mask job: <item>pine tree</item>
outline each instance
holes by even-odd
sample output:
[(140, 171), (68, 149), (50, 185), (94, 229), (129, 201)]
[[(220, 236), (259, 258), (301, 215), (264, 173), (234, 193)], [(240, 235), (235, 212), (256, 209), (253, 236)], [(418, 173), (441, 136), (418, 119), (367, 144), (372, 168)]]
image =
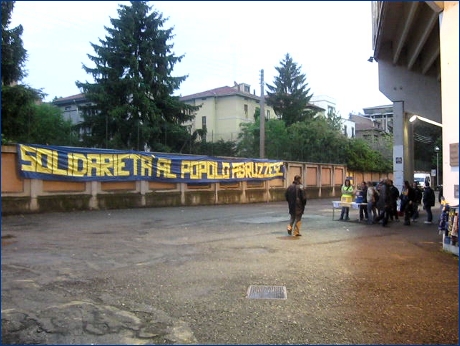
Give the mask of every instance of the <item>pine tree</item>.
[(27, 57), (27, 52), (24, 48), (22, 39), (23, 29), (22, 24), (12, 29), (8, 28), (11, 23), (11, 17), (15, 2), (13, 1), (1, 1), (2, 21), (2, 50), (1, 52), (2, 56), (1, 63), (2, 85), (9, 85), (13, 83), (21, 81), (27, 74), (24, 68)]
[(332, 130), (341, 131), (342, 129), (343, 124), (343, 120), (341, 116), (334, 108), (328, 110), (326, 119), (328, 123)]
[(153, 9), (144, 1), (132, 1), (130, 6), (119, 5), (118, 19), (110, 19), (113, 28), (104, 27), (108, 33), (104, 40), (99, 39), (100, 45), (90, 43), (96, 54), (87, 56), (96, 66), (92, 68), (83, 65), (84, 70), (94, 78), (95, 83), (84, 83), (77, 81), (76, 85), (80, 88), (92, 105), (84, 110), (84, 120), (82, 126), (88, 135), (84, 138), (87, 145), (99, 147), (108, 147), (122, 149), (142, 149), (147, 146), (156, 151), (178, 151), (189, 138), (190, 134), (183, 124), (193, 119), (196, 108), (181, 102), (177, 96), (171, 96), (188, 76), (174, 77), (170, 76), (175, 64), (181, 61), (184, 56), (175, 56), (171, 51), (174, 45), (167, 43), (173, 37), (171, 29), (162, 29), (166, 21), (161, 13), (155, 11), (148, 13)]
[[(15, 2), (5, 1), (1, 1), (2, 19), (2, 54), (1, 59), (2, 63), (1, 72), (2, 76), (1, 103), (1, 123), (2, 143), (27, 142), (37, 140), (31, 134), (34, 127), (36, 127), (36, 122), (40, 120), (35, 115), (35, 103), (47, 95), (40, 89), (34, 89), (26, 85), (19, 84), (23, 78), (27, 76), (25, 68), (25, 64), (27, 60), (27, 51), (23, 46), (23, 42), (21, 37), (23, 33), (23, 27), (20, 25), (14, 28), (10, 29), (11, 19)], [(50, 128), (47, 130), (51, 131), (54, 129)]]
[(285, 58), (280, 62), (280, 66), (275, 68), (279, 74), (274, 81), (274, 86), (267, 84), (267, 104), (273, 108), (277, 116), (286, 122), (286, 127), (298, 121), (313, 117), (314, 113), (306, 108), (313, 94), (309, 95), (310, 89), (306, 80), (306, 76), (302, 74), (299, 66), (295, 63), (290, 55), (286, 54)]

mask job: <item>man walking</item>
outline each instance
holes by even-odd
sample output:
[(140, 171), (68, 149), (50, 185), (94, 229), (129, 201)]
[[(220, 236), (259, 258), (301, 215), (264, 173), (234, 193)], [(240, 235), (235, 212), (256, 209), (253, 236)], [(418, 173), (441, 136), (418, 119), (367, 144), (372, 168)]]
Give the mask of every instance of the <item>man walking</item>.
[(287, 231), (290, 236), (294, 229), (294, 236), (301, 236), (300, 231), (301, 223), (301, 219), (304, 212), (307, 200), (306, 196), (306, 192), (301, 182), (301, 177), (298, 175), (296, 175), (291, 185), (286, 189), (285, 193), (285, 197), (288, 204), (290, 219), (289, 225), (287, 227)]

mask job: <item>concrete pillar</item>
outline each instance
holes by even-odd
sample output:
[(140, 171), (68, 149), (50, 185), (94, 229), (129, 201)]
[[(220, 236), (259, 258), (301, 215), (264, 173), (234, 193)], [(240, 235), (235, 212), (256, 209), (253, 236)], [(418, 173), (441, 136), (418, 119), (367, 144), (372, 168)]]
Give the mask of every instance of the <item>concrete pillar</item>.
[(247, 200), (246, 191), (248, 187), (247, 186), (247, 181), (242, 181), (241, 183), (242, 191), (242, 195), (241, 199), (242, 197), (241, 203), (247, 203)]
[(90, 209), (99, 209), (98, 206), (98, 200), (97, 196), (98, 192), (98, 182), (96, 181), (92, 181), (91, 180), (90, 185), (91, 196), (89, 204)]
[(185, 205), (186, 203), (185, 193), (186, 187), (186, 183), (179, 183), (179, 187), (181, 196), (181, 205)]
[(267, 203), (270, 202), (270, 197), (271, 199), (270, 193), (269, 182), (270, 181), (266, 180), (262, 183), (264, 183), (265, 193), (266, 198), (265, 198)]
[(146, 205), (146, 199), (145, 195), (149, 188), (149, 182), (147, 181), (138, 181), (137, 184), (139, 184), (138, 190), (140, 191), (141, 197), (141, 205), (145, 207)]
[(39, 208), (38, 203), (38, 195), (41, 190), (42, 192), (42, 180), (35, 179), (31, 179), (30, 190), (30, 197), (31, 195), (30, 204), (30, 211), (38, 211)]
[(404, 180), (413, 181), (414, 161), (414, 157), (413, 150), (414, 146), (413, 141), (413, 129), (411, 124), (408, 120), (410, 116), (404, 112), (404, 101), (398, 101), (393, 103), (393, 178), (393, 182), (396, 187), (401, 190)]
[[(318, 193), (318, 198), (321, 198), (322, 194), (322, 166), (320, 163), (317, 168), (317, 172), (316, 181), (317, 186), (319, 186)], [(331, 174), (333, 170), (334, 169), (331, 169)]]

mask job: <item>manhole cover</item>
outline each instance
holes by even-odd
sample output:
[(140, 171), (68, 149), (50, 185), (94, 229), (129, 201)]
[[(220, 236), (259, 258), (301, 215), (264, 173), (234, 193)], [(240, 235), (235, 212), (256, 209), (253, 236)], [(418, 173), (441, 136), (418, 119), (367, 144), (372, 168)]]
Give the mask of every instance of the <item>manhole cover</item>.
[(267, 286), (251, 285), (248, 289), (247, 294), (247, 298), (252, 299), (287, 299), (287, 292), (285, 286)]

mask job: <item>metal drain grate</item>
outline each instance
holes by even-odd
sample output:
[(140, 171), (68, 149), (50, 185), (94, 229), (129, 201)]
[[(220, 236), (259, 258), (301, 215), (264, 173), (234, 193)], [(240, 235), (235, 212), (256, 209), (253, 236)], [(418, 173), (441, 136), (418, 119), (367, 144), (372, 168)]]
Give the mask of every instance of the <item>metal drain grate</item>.
[(287, 292), (285, 286), (269, 286), (251, 285), (248, 289), (247, 294), (247, 298), (252, 299), (287, 299)]

